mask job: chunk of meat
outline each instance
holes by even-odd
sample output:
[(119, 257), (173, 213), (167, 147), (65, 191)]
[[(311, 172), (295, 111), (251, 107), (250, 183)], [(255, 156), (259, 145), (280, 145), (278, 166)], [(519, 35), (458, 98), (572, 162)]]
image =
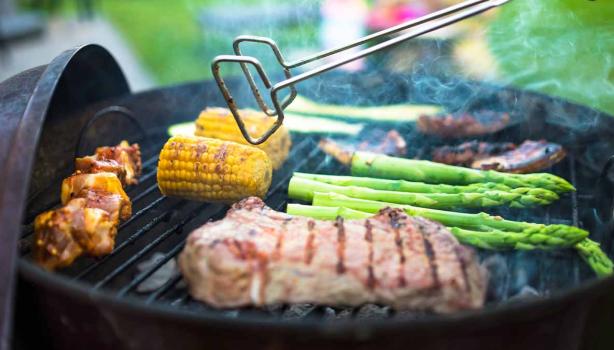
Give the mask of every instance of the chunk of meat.
[(324, 138), (320, 140), (319, 145), (320, 149), (333, 157), (343, 164), (349, 166), (354, 152), (357, 151), (366, 151), (393, 156), (402, 156), (406, 154), (407, 150), (407, 145), (405, 139), (395, 130), (385, 131), (377, 129), (373, 131), (366, 139), (356, 142), (350, 142), (339, 140), (335, 140), (328, 138)]
[(233, 205), (224, 219), (206, 224), (191, 233), (179, 258), (179, 265), (193, 297), (216, 307), (260, 306), (282, 303), (310, 303), (353, 306), (369, 303), (390, 305), (398, 309), (426, 310), (444, 313), (481, 307), (484, 301), (486, 282), (485, 270), (480, 266), (472, 250), (459, 244), (455, 237), (442, 225), (428, 220), (409, 217), (402, 210), (386, 208), (370, 219), (325, 221), (293, 216), (271, 210), (258, 198), (251, 197)]
[(113, 248), (117, 231), (116, 225), (106, 211), (96, 208), (87, 208), (87, 199), (77, 198), (71, 200), (61, 208), (45, 212), (37, 217), (35, 221), (35, 231), (33, 255), (36, 262), (44, 268), (50, 270), (68, 266), (78, 257), (85, 253), (91, 256), (101, 256), (110, 253)]
[(436, 162), (453, 165), (461, 165), (468, 166), (474, 161), (515, 149), (516, 145), (512, 143), (499, 143), (481, 142), (473, 140), (456, 146), (443, 146), (435, 148), (432, 153), (432, 160)]
[(491, 111), (479, 111), (471, 114), (467, 113), (461, 114), (452, 114), (441, 116), (430, 116), (424, 115), (420, 116), (417, 122), (418, 129), (425, 134), (437, 136), (444, 138), (452, 138), (473, 137), (491, 134), (501, 130), (509, 124), (510, 120), (509, 114)]
[(94, 156), (99, 160), (114, 160), (125, 169), (126, 174), (125, 177), (125, 184), (130, 185), (138, 184), (138, 177), (141, 175), (142, 169), (140, 146), (136, 143), (130, 145), (126, 140), (120, 142), (117, 146), (111, 146), (99, 147), (97, 148)]
[[(70, 200), (74, 198), (83, 197), (88, 199), (88, 205), (97, 208), (104, 208), (111, 207), (120, 211), (118, 213), (120, 219), (124, 220), (130, 217), (132, 212), (130, 199), (123, 189), (121, 183), (114, 173), (104, 173), (84, 174), (76, 174), (67, 178), (62, 182), (61, 197), (62, 204), (66, 204)], [(106, 199), (103, 193), (109, 197)], [(117, 203), (119, 197), (120, 202)]]
[(112, 173), (116, 175), (122, 184), (123, 186), (127, 185), (126, 180), (126, 171), (125, 167), (121, 165), (115, 160), (111, 159), (105, 160), (101, 160), (94, 156), (87, 156), (80, 158), (76, 158), (75, 163), (75, 172), (78, 174), (90, 174), (103, 172)]
[(489, 170), (494, 170), (513, 173), (530, 173), (544, 170), (550, 167), (564, 159), (566, 155), (566, 151), (561, 145), (547, 142), (543, 140), (537, 141), (533, 141), (527, 140), (515, 149), (498, 155), (477, 160), (471, 163), (471, 167), (476, 169)]

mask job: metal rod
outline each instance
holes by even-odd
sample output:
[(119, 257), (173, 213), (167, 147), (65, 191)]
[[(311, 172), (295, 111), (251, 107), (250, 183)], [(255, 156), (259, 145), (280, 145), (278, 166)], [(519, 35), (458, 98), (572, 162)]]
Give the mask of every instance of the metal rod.
[[(468, 0), (464, 2), (367, 36), (342, 46), (324, 51), (293, 62), (286, 62), (276, 43), (271, 39), (265, 37), (247, 36), (237, 37), (233, 43), (235, 55), (224, 55), (216, 57), (211, 64), (212, 72), (218, 86), (243, 135), (248, 142), (254, 144), (260, 144), (267, 140), (283, 123), (284, 115), (283, 111), (292, 101), (296, 96), (295, 84), (348, 63), (394, 46), (411, 39), (484, 12), (495, 7), (505, 4), (511, 0)], [(276, 121), (267, 132), (255, 138), (249, 135), (241, 118), (237, 105), (223, 79), (220, 72), (220, 63), (239, 63), (260, 109), (269, 116), (277, 116)], [(252, 42), (264, 44), (271, 48), (278, 62), (282, 66), (286, 79), (273, 85), (266, 74), (262, 64), (255, 58), (248, 56), (243, 56), (240, 47), (242, 42)], [(290, 69), (334, 55), (373, 40), (388, 36), (411, 28), (413, 30), (348, 56), (320, 66), (295, 76), (291, 76)], [(254, 78), (249, 70), (248, 64), (254, 66), (263, 84), (269, 91), (274, 108), (270, 108), (264, 100)], [(279, 91), (285, 88), (291, 88), (290, 94), (280, 103), (278, 96)]]
[(105, 262), (122, 251), (126, 247), (131, 244), (137, 239), (154, 228), (157, 224), (170, 217), (173, 207), (163, 213), (151, 219), (148, 223), (138, 230), (127, 239), (118, 246), (116, 246), (112, 252), (90, 265), (80, 273), (74, 277), (74, 280), (78, 280), (81, 279), (100, 266)]

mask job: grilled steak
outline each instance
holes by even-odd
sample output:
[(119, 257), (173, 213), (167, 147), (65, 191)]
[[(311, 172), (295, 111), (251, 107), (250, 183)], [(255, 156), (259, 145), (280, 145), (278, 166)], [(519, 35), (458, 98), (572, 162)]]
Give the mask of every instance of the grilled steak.
[(481, 307), (484, 301), (486, 282), (485, 270), (479, 265), (471, 249), (462, 246), (443, 225), (424, 219), (409, 217), (402, 210), (387, 208), (370, 219), (325, 221), (293, 216), (271, 210), (258, 198), (250, 197), (234, 205), (224, 219), (206, 224), (191, 233), (179, 258), (179, 265), (193, 297), (216, 307), (238, 307), (242, 306), (308, 302), (320, 304), (357, 306), (366, 303), (377, 303), (390, 305), (398, 309), (426, 310), (443, 313)]
[(443, 116), (430, 116), (424, 115), (419, 118), (417, 122), (418, 129), (425, 134), (438, 136), (444, 138), (474, 137), (494, 133), (503, 129), (508, 125), (510, 118), (508, 114), (491, 111), (481, 111), (471, 114), (451, 114)]
[(475, 161), (494, 155), (497, 155), (514, 149), (517, 147), (512, 143), (499, 143), (479, 142), (474, 140), (455, 146), (444, 146), (435, 148), (432, 154), (433, 161), (452, 165), (469, 165)]
[(515, 149), (498, 155), (477, 160), (471, 163), (471, 167), (476, 169), (489, 170), (495, 170), (504, 172), (519, 173), (528, 173), (540, 171), (548, 168), (565, 158), (566, 152), (561, 145), (553, 143), (549, 143), (543, 140), (539, 141), (533, 141), (527, 140)]

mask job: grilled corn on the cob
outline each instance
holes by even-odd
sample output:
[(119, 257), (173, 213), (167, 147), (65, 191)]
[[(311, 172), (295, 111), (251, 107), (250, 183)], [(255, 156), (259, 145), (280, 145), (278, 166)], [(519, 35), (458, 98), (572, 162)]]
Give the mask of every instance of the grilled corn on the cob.
[(205, 201), (233, 202), (249, 196), (264, 197), (271, 183), (272, 169), (271, 162), (266, 153), (255, 147), (243, 145), (233, 142), (195, 136), (176, 136), (170, 138), (164, 146), (160, 154), (157, 176), (158, 186), (164, 195), (183, 197), (187, 199)]
[[(228, 109), (220, 108), (208, 108), (201, 112), (196, 122), (196, 126), (195, 135), (236, 142), (242, 144), (249, 144), (242, 135), (238, 126), (231, 113)], [(266, 152), (272, 163), (273, 169), (278, 169), (287, 158), (289, 150), (291, 146), (291, 139), (287, 128), (282, 125), (268, 140), (261, 144), (255, 146)], [(263, 113), (253, 110), (241, 110), (240, 112), (249, 134), (255, 137), (264, 134), (272, 125), (275, 119), (267, 116)]]

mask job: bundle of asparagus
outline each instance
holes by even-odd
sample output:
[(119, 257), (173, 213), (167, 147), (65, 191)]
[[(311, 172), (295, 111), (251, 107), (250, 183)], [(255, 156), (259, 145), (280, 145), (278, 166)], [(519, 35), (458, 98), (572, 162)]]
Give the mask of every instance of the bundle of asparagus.
[(574, 187), (564, 179), (554, 175), (546, 173), (520, 174), (503, 173), (492, 170), (485, 171), (442, 164), (428, 161), (407, 159), (366, 152), (354, 152), (352, 159), (351, 168), (352, 175), (390, 179), (399, 179), (432, 183), (440, 183), (454, 185), (464, 185), (490, 182), (504, 185), (513, 188), (535, 188), (546, 189), (558, 193), (574, 191)]
[(600, 248), (598, 243), (588, 239), (588, 232), (577, 227), (565, 225), (549, 225), (512, 221), (484, 213), (471, 214), (439, 210), (445, 208), (473, 208), (506, 205), (517, 208), (523, 208), (549, 204), (559, 198), (558, 194), (576, 190), (569, 182), (557, 176), (545, 173), (525, 174), (515, 174), (476, 170), (419, 160), (404, 159), (366, 152), (353, 152), (351, 166), (352, 176), (337, 176), (295, 173), (289, 184), (289, 197), (312, 202), (313, 206), (288, 204), (288, 214), (307, 216), (322, 219), (333, 219), (339, 216), (350, 218), (365, 218), (385, 207), (396, 207), (404, 209), (409, 215), (423, 217), (442, 223), (463, 243), (490, 250), (520, 249), (524, 250), (539, 249), (574, 248), (599, 277), (614, 273), (614, 264)]
[(316, 192), (313, 197), (313, 206), (294, 204), (289, 204), (287, 210), (288, 214), (306, 216), (321, 219), (333, 219), (339, 216), (347, 218), (365, 218), (385, 207), (395, 207), (402, 208), (410, 215), (423, 217), (439, 222), (448, 227), (461, 243), (475, 246), (483, 249), (494, 250), (500, 250), (519, 249), (523, 250), (542, 249), (546, 250), (572, 247), (579, 251), (580, 255), (595, 272), (599, 276), (604, 276), (612, 274), (614, 270), (614, 265), (604, 252), (600, 249), (599, 244), (587, 238), (588, 232), (577, 227), (565, 225), (548, 225), (524, 222), (511, 221), (484, 213), (470, 214), (415, 207), (413, 206), (352, 198), (340, 194)]
[(510, 188), (504, 185), (496, 184), (474, 184), (466, 186), (434, 185), (424, 183), (352, 177), (341, 177), (296, 173), (294, 177), (290, 180), (288, 192), (290, 198), (308, 201), (312, 201), (314, 192), (327, 192), (343, 194), (352, 197), (372, 200), (414, 205), (419, 207), (443, 209), (448, 208), (477, 208), (507, 205), (514, 208), (524, 208), (549, 204), (558, 198), (557, 194), (548, 190), (536, 188)]
[[(459, 223), (444, 223), (461, 243), (475, 246), (483, 249), (496, 250), (518, 249), (522, 250), (543, 249), (554, 249), (570, 247), (579, 242), (587, 236), (588, 232), (578, 229), (572, 229), (560, 228), (554, 229), (544, 225), (537, 227), (530, 223), (502, 220), (513, 226), (526, 224), (527, 228), (519, 232), (510, 230), (492, 229), (481, 231), (477, 229), (461, 228)], [(373, 213), (340, 206), (326, 206), (336, 203), (343, 204), (345, 197), (340, 195), (336, 198), (325, 198), (329, 194), (318, 194), (318, 205), (311, 206), (296, 204), (288, 204), (287, 213), (292, 215), (305, 216), (325, 220), (333, 220), (339, 216), (349, 219), (358, 219), (370, 217)], [(441, 215), (448, 216), (451, 221), (461, 220), (469, 222), (484, 221), (485, 227), (493, 217), (482, 214), (464, 214), (452, 212), (439, 212), (437, 217), (441, 219)], [(411, 209), (400, 206), (411, 215), (415, 215)], [(455, 217), (458, 215), (468, 215), (474, 217)], [(428, 218), (428, 209), (426, 215), (418, 215)]]

